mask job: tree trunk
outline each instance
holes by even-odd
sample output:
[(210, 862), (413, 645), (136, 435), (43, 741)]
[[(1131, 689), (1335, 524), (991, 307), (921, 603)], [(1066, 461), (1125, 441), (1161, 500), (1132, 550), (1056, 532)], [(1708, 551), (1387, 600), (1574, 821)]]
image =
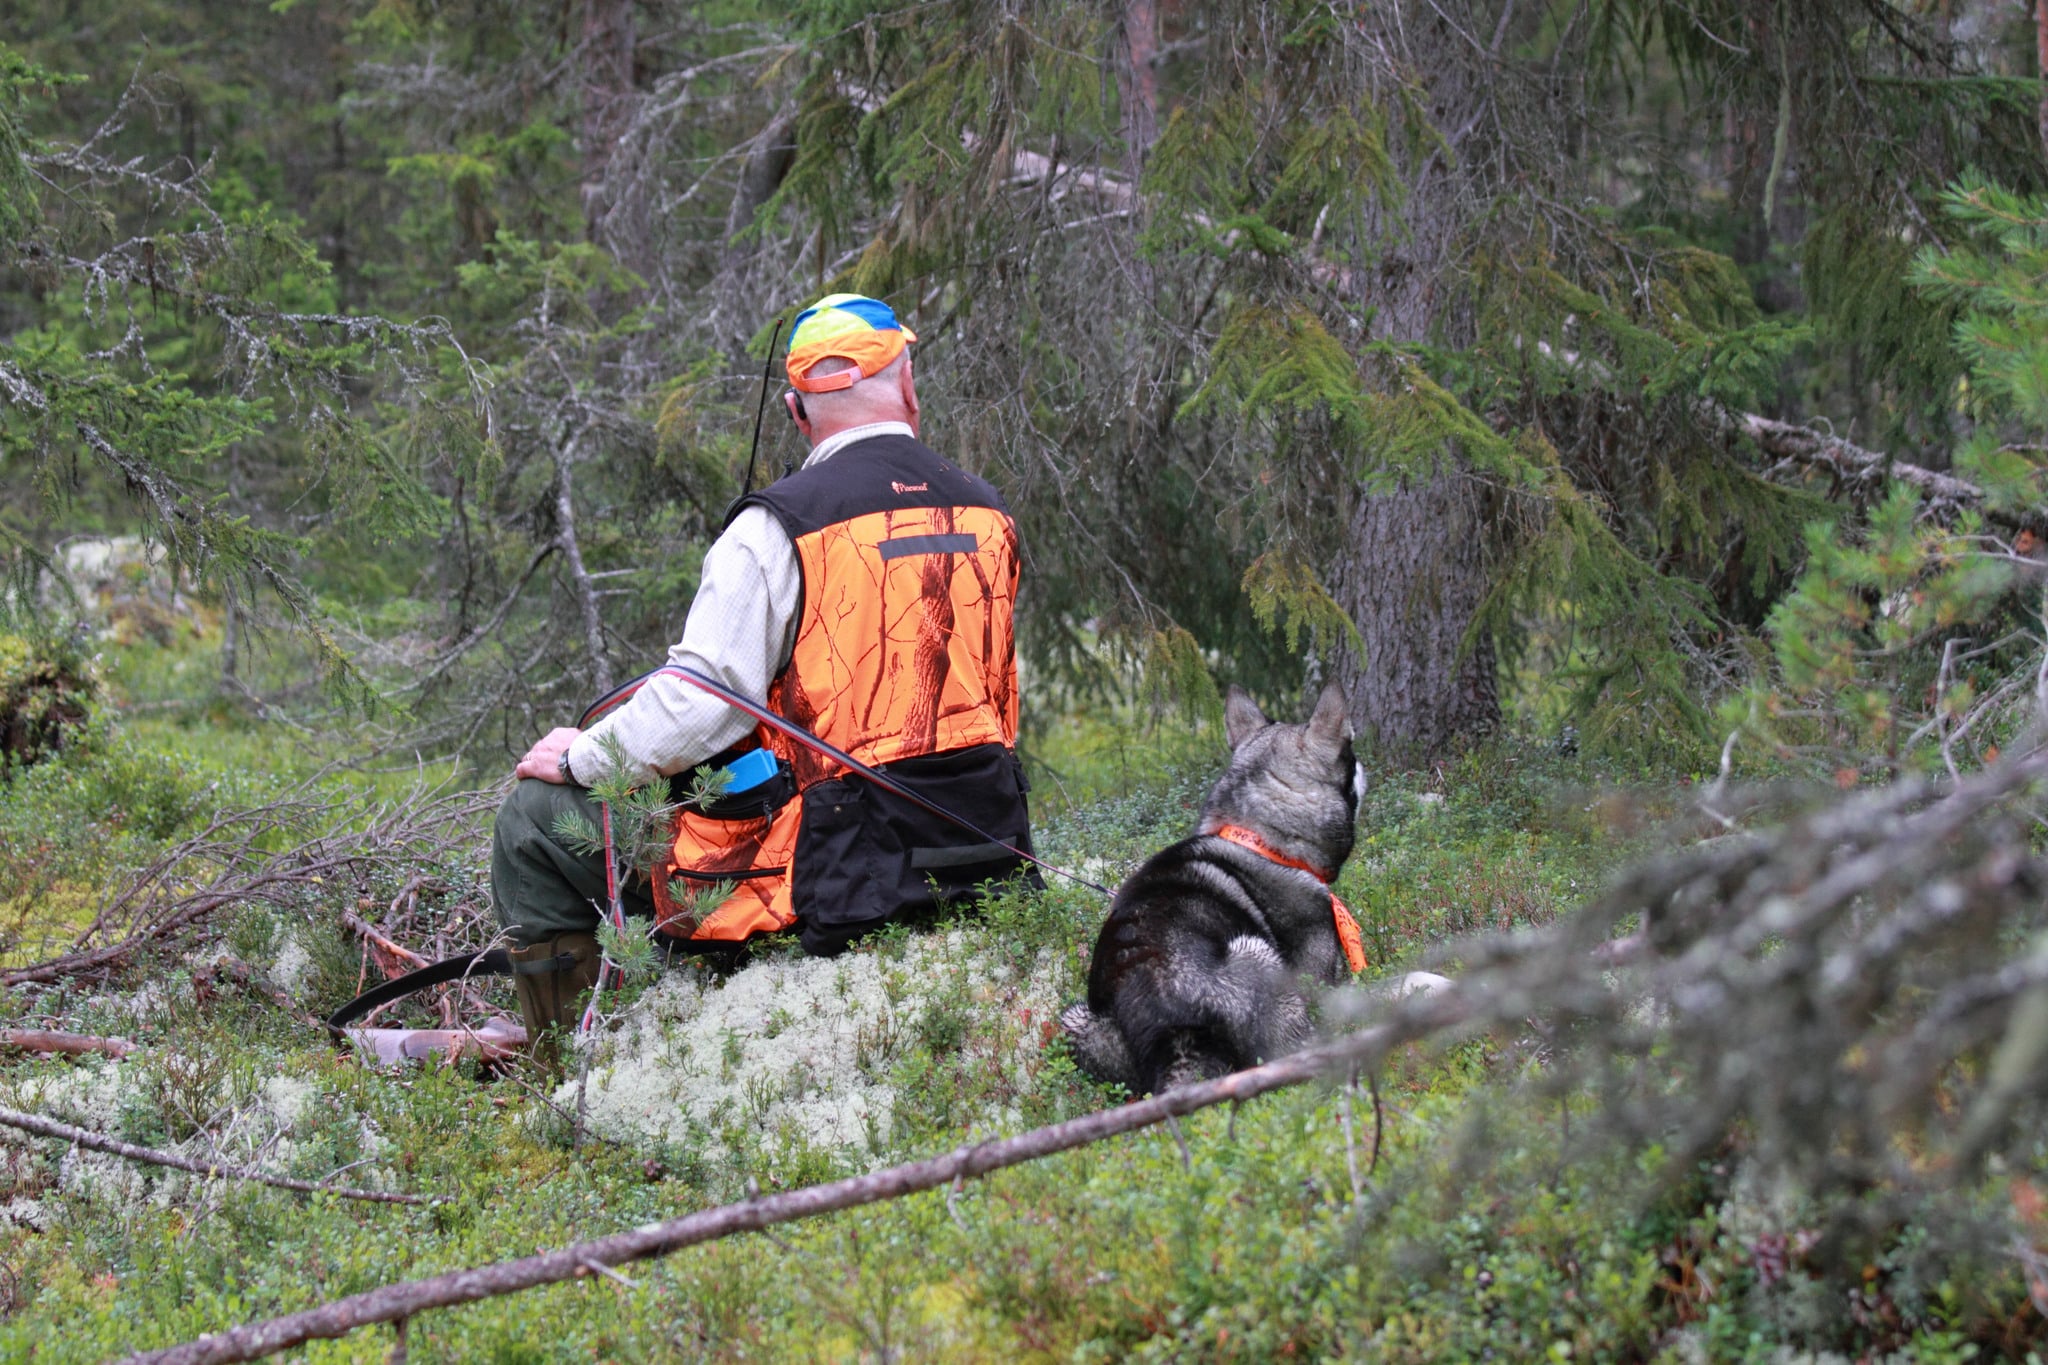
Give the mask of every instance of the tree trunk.
[(1337, 670), (1359, 731), (1392, 757), (1415, 761), (1495, 730), (1500, 720), (1495, 653), (1489, 636), (1465, 639), (1489, 586), (1490, 500), (1481, 486), (1452, 463), (1434, 477), (1389, 494), (1360, 497), (1348, 526), (1348, 551), (1339, 563), (1332, 591), (1359, 629), (1367, 652), (1361, 661), (1345, 651)]
[(644, 208), (645, 186), (629, 164), (614, 164), (619, 141), (631, 122), (633, 109), (635, 30), (632, 0), (582, 0), (580, 64), (582, 111), (580, 135), (581, 173), (580, 191), (585, 214), (587, 240), (606, 248), (621, 262), (634, 270), (645, 268), (648, 246)]
[[(2048, 82), (2048, 0), (2036, 0), (2035, 14), (2036, 36), (2037, 76)], [(2045, 86), (2038, 107), (2038, 130), (2043, 143), (2044, 151), (2048, 151), (2048, 86)]]
[[(1493, 499), (1453, 449), (1445, 449), (1434, 474), (1409, 480), (1395, 493), (1357, 492), (1330, 584), (1333, 597), (1358, 627), (1367, 657), (1342, 649), (1336, 664), (1356, 727), (1389, 757), (1410, 762), (1428, 758), (1495, 731), (1501, 722), (1495, 651), (1488, 636), (1467, 637), (1490, 588), (1502, 533)], [(1415, 151), (1401, 200), (1368, 229), (1373, 269), (1344, 271), (1340, 284), (1373, 305), (1372, 334), (1381, 341), (1459, 346), (1471, 343), (1473, 326), (1458, 279), (1471, 204), (1490, 198), (1487, 170), (1496, 163), (1479, 141), (1495, 86), (1491, 56), (1475, 52), (1461, 33), (1445, 29), (1433, 4), (1376, 19), (1382, 49), (1395, 55), (1396, 72), (1419, 62), (1431, 94), (1430, 119), (1443, 141), (1425, 140)], [(1496, 56), (1507, 36), (1514, 8), (1473, 4), (1462, 9), (1472, 32), (1490, 34)]]
[(1118, 67), (1123, 136), (1128, 158), (1128, 173), (1136, 184), (1157, 134), (1158, 86), (1156, 63), (1158, 43), (1158, 26), (1154, 0), (1125, 0), (1122, 8), (1123, 52)]

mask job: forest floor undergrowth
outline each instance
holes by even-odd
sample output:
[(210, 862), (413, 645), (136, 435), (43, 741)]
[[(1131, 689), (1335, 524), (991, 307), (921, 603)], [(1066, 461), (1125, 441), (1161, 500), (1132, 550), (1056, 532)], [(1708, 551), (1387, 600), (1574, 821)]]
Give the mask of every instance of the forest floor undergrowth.
[[(829, 962), (773, 946), (731, 976), (686, 963), (614, 1000), (582, 1094), (517, 1068), (493, 1075), (472, 1061), (381, 1071), (334, 1047), (314, 1022), (378, 971), (350, 916), (382, 926), (430, 956), (483, 931), (486, 834), (480, 819), (425, 866), (398, 859), (215, 912), (201, 928), (99, 974), (9, 990), (0, 1027), (60, 1028), (133, 1040), (124, 1060), (0, 1054), (0, 1104), (190, 1156), (309, 1179), (441, 1198), (429, 1208), (369, 1204), (186, 1175), (0, 1129), (0, 1360), (87, 1361), (182, 1340), (407, 1278), (528, 1254), (742, 1197), (837, 1178), (1089, 1112), (1120, 1101), (1076, 1072), (1057, 1037), (1057, 1009), (1080, 994), (1102, 899), (1069, 885), (1000, 894), (980, 913), (927, 931), (890, 931)], [(597, 1278), (422, 1316), (405, 1338), (413, 1359), (819, 1360), (1734, 1359), (1821, 1349), (1918, 1359), (2022, 1358), (2038, 1322), (2014, 1276), (1934, 1278), (1910, 1252), (1853, 1280), (1869, 1309), (1856, 1319), (1835, 1269), (1801, 1261), (1797, 1200), (1746, 1181), (1738, 1150), (1673, 1181), (1654, 1147), (1573, 1147), (1591, 1100), (1527, 1088), (1560, 1040), (1535, 1030), (1498, 1029), (1400, 1053), (1369, 1084), (1309, 1086), (998, 1173), (979, 1182), (716, 1243)], [(1376, 773), (1339, 891), (1360, 916), (1373, 978), (1458, 966), (1445, 948), (1467, 933), (1543, 926), (1593, 895), (1617, 866), (1666, 839), (1686, 778), (1614, 771), (1511, 739), (1429, 771)], [(298, 796), (325, 756), (269, 727), (187, 703), (100, 724), (81, 744), (0, 784), (5, 966), (34, 959), (97, 912), (96, 898), (227, 810)], [(1039, 733), (1042, 851), (1108, 886), (1190, 826), (1221, 747), (1207, 731), (1107, 714), (1069, 717)], [(346, 818), (347, 802), (403, 796), (389, 775), (338, 775), (312, 825)], [(393, 1334), (382, 1326), (302, 1349), (305, 1360), (383, 1359)], [(511, 1010), (510, 991), (495, 982), (461, 1008)]]

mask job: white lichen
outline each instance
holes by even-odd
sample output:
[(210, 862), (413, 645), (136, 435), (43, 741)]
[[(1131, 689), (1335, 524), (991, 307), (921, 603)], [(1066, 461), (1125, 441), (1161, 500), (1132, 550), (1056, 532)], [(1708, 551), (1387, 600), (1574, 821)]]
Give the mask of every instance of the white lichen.
[(270, 970), (271, 979), (280, 989), (295, 998), (299, 997), (313, 970), (315, 964), (295, 929), (287, 929), (281, 937)]
[(49, 1231), (52, 1216), (42, 1201), (24, 1197), (16, 1197), (0, 1205), (0, 1225), (10, 1225), (38, 1232)]
[(276, 1075), (265, 1080), (262, 1087), (263, 1104), (282, 1130), (290, 1131), (306, 1117), (311, 1106), (319, 1099), (319, 1088), (313, 1083), (286, 1075)]
[[(988, 935), (981, 930), (955, 930), (859, 950), (832, 960), (802, 959), (761, 961), (720, 982), (673, 974), (645, 992), (599, 1045), (590, 1070), (585, 1101), (591, 1130), (615, 1140), (741, 1146), (772, 1140), (841, 1151), (858, 1163), (874, 1159), (889, 1140), (897, 1105), (896, 1072), (929, 1009), (940, 1003), (968, 1011), (971, 1033), (997, 1009), (1044, 1020), (1057, 1009), (1048, 965), (1023, 979), (987, 951)], [(1008, 1031), (1018, 1055), (1000, 1063), (1020, 1081), (1040, 1046), (1037, 1035), (1015, 1026)], [(576, 1105), (574, 1078), (562, 1085), (555, 1102), (569, 1111)], [(1014, 1116), (990, 1113), (984, 1120), (995, 1126)]]

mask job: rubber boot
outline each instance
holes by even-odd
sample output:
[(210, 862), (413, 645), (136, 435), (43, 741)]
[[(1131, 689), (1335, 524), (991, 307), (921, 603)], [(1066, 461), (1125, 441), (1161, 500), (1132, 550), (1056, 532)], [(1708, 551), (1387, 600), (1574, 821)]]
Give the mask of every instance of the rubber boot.
[(558, 1036), (575, 1028), (582, 998), (597, 982), (602, 959), (599, 941), (594, 933), (571, 932), (509, 950), (516, 996), (533, 1055), (551, 1069), (559, 1066)]

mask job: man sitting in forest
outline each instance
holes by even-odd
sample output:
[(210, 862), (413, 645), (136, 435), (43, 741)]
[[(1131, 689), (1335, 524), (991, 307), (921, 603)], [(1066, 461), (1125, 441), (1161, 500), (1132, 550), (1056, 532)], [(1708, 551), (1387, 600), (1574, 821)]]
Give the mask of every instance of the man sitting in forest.
[(595, 823), (599, 814), (585, 787), (619, 754), (638, 778), (675, 781), (679, 796), (701, 767), (729, 774), (717, 795), (679, 804), (672, 847), (647, 877), (625, 887), (626, 906), (684, 945), (731, 945), (796, 926), (808, 951), (830, 955), (862, 932), (1016, 870), (1008, 845), (1029, 851), (1023, 776), (1015, 755), (1018, 707), (1012, 616), (1020, 561), (1015, 527), (995, 489), (922, 445), (909, 345), (916, 339), (879, 300), (838, 293), (799, 314), (788, 338), (786, 407), (812, 449), (802, 469), (736, 502), (704, 561), (699, 588), (669, 659), (792, 721), (992, 834), (993, 844), (922, 811), (672, 673), (657, 671), (585, 729), (556, 728), (527, 752), (494, 827), (493, 908), (510, 937), (520, 1009), (530, 1035), (573, 1021), (576, 997), (596, 980), (600, 953), (594, 932), (607, 891), (603, 857), (576, 852), (555, 830), (564, 811)]

